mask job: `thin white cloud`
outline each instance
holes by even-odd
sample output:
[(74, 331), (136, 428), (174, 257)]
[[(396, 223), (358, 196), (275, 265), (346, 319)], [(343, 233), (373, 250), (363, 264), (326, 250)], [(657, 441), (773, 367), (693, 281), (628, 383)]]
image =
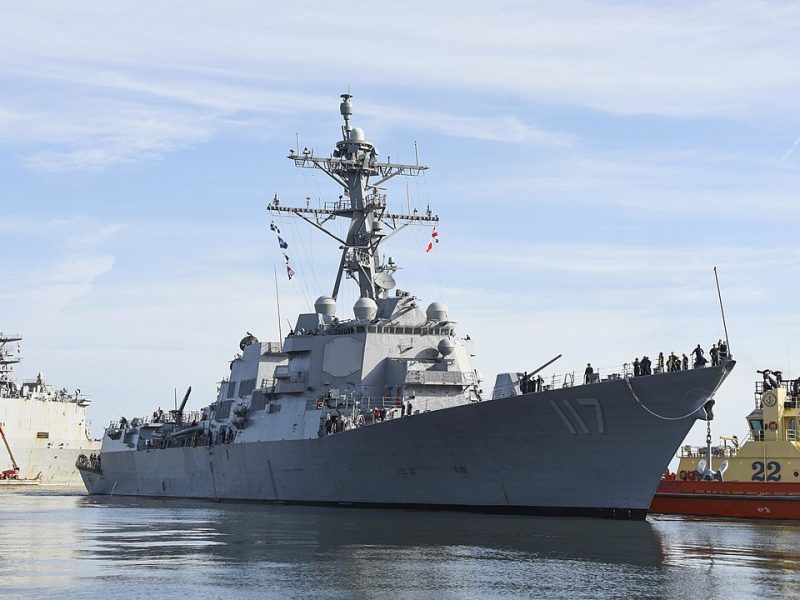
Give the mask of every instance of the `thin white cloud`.
[(20, 302), (24, 308), (20, 311), (31, 315), (40, 314), (47, 314), (53, 317), (62, 316), (65, 308), (71, 304), (91, 294), (98, 279), (112, 270), (116, 259), (112, 255), (83, 253), (61, 256), (48, 264), (26, 272), (11, 272), (6, 275), (6, 280), (13, 285), (13, 289), (5, 289), (0, 294), (4, 304)]
[(98, 280), (113, 270), (116, 260), (114, 254), (106, 249), (105, 244), (124, 228), (122, 224), (100, 223), (92, 219), (78, 217), (66, 219), (38, 219), (24, 216), (8, 215), (0, 218), (0, 230), (8, 241), (5, 256), (0, 272), (7, 285), (0, 289), (0, 299), (4, 305), (18, 305), (21, 313), (32, 315), (46, 314), (56, 317), (70, 304), (91, 294)]
[[(98, 87), (118, 93), (145, 95), (123, 101), (91, 97), (90, 106), (63, 105), (58, 112), (49, 112), (45, 109), (6, 111), (8, 118), (0, 121), (0, 131), (4, 131), (6, 140), (50, 146), (57, 145), (63, 148), (41, 150), (25, 156), (24, 162), (29, 168), (46, 171), (97, 170), (137, 160), (159, 159), (166, 152), (191, 144), (204, 141), (230, 128), (242, 128), (254, 123), (263, 131), (284, 114), (297, 114), (301, 111), (331, 112), (332, 98), (305, 93), (284, 93), (219, 82), (186, 80), (180, 83), (104, 72), (92, 77), (58, 77), (61, 83), (69, 82), (89, 90)], [(475, 117), (439, 111), (413, 110), (396, 106), (365, 103), (359, 106), (359, 117), (384, 128), (418, 127), (447, 136), (516, 143), (570, 144), (568, 136), (558, 132), (547, 131), (513, 116), (488, 116)]]
[(371, 4), (361, 5), (381, 27), (359, 29), (357, 46), (347, 43), (340, 33), (354, 29), (349, 13), (334, 5), (319, 4), (309, 11), (297, 4), (276, 12), (272, 6), (251, 2), (196, 6), (139, 3), (130, 7), (87, 2), (67, 8), (23, 6), (7, 11), (4, 47), (8, 66), (55, 62), (60, 68), (78, 64), (88, 69), (105, 64), (120, 72), (141, 65), (178, 69), (191, 65), (281, 80), (318, 76), (320, 82), (340, 81), (343, 72), (358, 73), (381, 86), (402, 81), (404, 85), (493, 89), (497, 93), (519, 93), (544, 100), (621, 112), (684, 115), (736, 113), (763, 102), (789, 110), (779, 94), (797, 90), (797, 40), (790, 23), (797, 22), (799, 9), (795, 5), (707, 2), (678, 6), (574, 1), (521, 4), (459, 3), (459, 9), (412, 2), (400, 14), (392, 8)]
[[(677, 272), (697, 271), (704, 268), (705, 258), (700, 262), (696, 258), (709, 256), (708, 249), (702, 245), (683, 247), (657, 247), (646, 245), (601, 243), (587, 244), (577, 242), (560, 244), (554, 243), (531, 243), (508, 241), (504, 243), (504, 266), (538, 270), (601, 275), (605, 273), (655, 273), (660, 279)], [(767, 264), (800, 265), (800, 249), (793, 246), (782, 246), (759, 249), (748, 245), (731, 245), (714, 247), (713, 256), (721, 257), (725, 264), (748, 268), (753, 268)], [(497, 259), (486, 252), (461, 252), (453, 259), (469, 263), (490, 263)]]
[(7, 144), (10, 137), (26, 147), (37, 146), (48, 148), (28, 153), (23, 162), (30, 168), (45, 171), (96, 170), (134, 161), (160, 158), (164, 153), (186, 145), (209, 139), (212, 129), (202, 116), (169, 109), (162, 109), (109, 101), (77, 106), (64, 105), (58, 113), (51, 113), (45, 109), (16, 112), (14, 120), (6, 125), (4, 135)]
[(800, 137), (798, 137), (794, 142), (791, 147), (787, 150), (781, 159), (781, 161), (785, 161), (793, 152), (800, 143)]
[[(343, 77), (359, 87), (384, 89), (401, 85), (413, 99), (415, 90), (445, 94), (454, 98), (478, 93), (512, 100), (508, 105), (533, 103), (590, 108), (620, 114), (652, 114), (672, 117), (739, 116), (754, 110), (782, 116), (793, 115), (800, 82), (790, 74), (800, 71), (800, 43), (790, 24), (800, 20), (800, 8), (793, 5), (707, 2), (681, 6), (577, 1), (528, 4), (509, 2), (501, 6), (475, 2), (436, 6), (413, 2), (401, 13), (375, 4), (363, 5), (381, 28), (359, 30), (357, 48), (340, 36), (354, 27), (348, 13), (333, 5), (318, 4), (312, 11), (295, 4), (276, 12), (272, 6), (248, 1), (197, 6), (179, 2), (112, 6), (94, 1), (44, 7), (34, 4), (3, 6), (0, 22), (1, 79), (30, 82), (31, 98), (18, 88), (16, 102), (40, 105), (38, 111), (1, 110), (0, 127), (5, 143), (44, 145), (24, 153), (27, 166), (45, 171), (96, 169), (163, 156), (167, 152), (209, 139), (236, 123), (264, 115), (328, 109), (328, 99), (315, 90), (342, 84)], [(482, 140), (570, 145), (571, 136), (542, 126), (501, 106), (479, 116), (455, 109), (412, 112), (383, 103), (372, 117), (425, 127), (443, 134)], [(134, 110), (132, 116), (118, 110), (122, 97)], [(86, 109), (70, 108), (70, 100)]]

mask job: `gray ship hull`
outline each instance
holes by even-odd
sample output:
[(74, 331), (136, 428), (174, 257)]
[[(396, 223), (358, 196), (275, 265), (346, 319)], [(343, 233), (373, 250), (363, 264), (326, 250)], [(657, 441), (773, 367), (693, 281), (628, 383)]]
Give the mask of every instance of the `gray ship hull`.
[(236, 443), (215, 446), (102, 452), (102, 470), (81, 470), (88, 493), (161, 497), (186, 497), (222, 500), (466, 510), (536, 514), (583, 515), (643, 519), (663, 471), (709, 399), (734, 365), (732, 361), (721, 367), (707, 368), (559, 389), (437, 410), (314, 439)]

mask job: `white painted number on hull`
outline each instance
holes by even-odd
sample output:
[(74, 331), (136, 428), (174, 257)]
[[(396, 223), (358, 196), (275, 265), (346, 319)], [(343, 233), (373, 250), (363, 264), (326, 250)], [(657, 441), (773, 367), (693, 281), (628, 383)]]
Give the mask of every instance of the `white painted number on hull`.
[[(560, 417), (569, 432), (576, 435), (579, 433), (587, 435), (606, 433), (603, 413), (601, 405), (597, 399), (592, 398), (590, 399), (579, 399), (575, 401), (583, 410), (577, 410), (569, 399), (563, 399), (560, 403), (560, 407), (555, 400), (550, 400), (550, 405)], [(585, 409), (594, 407), (593, 416), (591, 411)], [(584, 419), (588, 412), (588, 418)], [(591, 426), (587, 425), (587, 420)]]

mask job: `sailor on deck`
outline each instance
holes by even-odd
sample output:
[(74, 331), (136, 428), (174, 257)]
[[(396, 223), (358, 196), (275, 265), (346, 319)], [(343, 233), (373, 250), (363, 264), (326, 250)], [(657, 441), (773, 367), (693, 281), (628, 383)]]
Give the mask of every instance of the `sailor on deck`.
[(699, 343), (696, 348), (691, 352), (694, 356), (694, 368), (703, 367), (707, 361), (704, 357), (704, 352)]

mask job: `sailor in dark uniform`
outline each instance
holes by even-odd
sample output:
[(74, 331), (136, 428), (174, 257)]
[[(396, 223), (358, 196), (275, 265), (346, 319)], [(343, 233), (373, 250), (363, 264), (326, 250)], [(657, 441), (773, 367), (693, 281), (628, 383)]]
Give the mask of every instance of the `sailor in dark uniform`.
[(716, 344), (713, 344), (709, 352), (711, 359), (711, 363), (712, 367), (718, 365), (719, 361), (719, 352), (718, 348)]
[(705, 363), (704, 352), (699, 343), (696, 348), (691, 352), (694, 356), (694, 368), (702, 367)]

